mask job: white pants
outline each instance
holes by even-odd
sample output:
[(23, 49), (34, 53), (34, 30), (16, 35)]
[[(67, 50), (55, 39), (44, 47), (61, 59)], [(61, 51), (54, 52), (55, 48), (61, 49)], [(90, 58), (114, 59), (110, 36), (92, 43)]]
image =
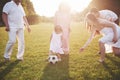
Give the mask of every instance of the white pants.
[(17, 59), (23, 59), (24, 49), (24, 29), (22, 28), (10, 28), (10, 31), (8, 33), (9, 36), (9, 40), (6, 46), (5, 52), (4, 55), (5, 58), (10, 58), (11, 54), (12, 54), (13, 46), (14, 45), (16, 41), (16, 37), (17, 37), (18, 43), (18, 50)]

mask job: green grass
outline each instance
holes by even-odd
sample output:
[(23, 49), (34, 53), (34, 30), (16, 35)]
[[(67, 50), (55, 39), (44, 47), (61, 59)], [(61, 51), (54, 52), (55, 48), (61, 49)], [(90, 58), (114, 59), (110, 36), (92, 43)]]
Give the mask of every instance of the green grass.
[(72, 29), (70, 37), (70, 55), (68, 56), (62, 56), (62, 62), (60, 62), (54, 65), (50, 64), (44, 60), (48, 57), (49, 45), (50, 36), (54, 25), (51, 23), (41, 23), (38, 25), (31, 25), (32, 31), (30, 34), (25, 30), (25, 44), (26, 48), (25, 49), (24, 60), (25, 61), (21, 62), (16, 61), (17, 46), (17, 42), (14, 46), (13, 53), (11, 57), (11, 61), (7, 63), (4, 63), (3, 55), (8, 38), (8, 36), (6, 32), (4, 31), (4, 27), (0, 28), (0, 80), (120, 80), (120, 58), (112, 56), (114, 55), (112, 54), (106, 54), (106, 56), (105, 63), (103, 64), (99, 63), (98, 60), (100, 56), (97, 54), (96, 54), (99, 49), (98, 48), (98, 39), (100, 36), (95, 38), (92, 42), (86, 49), (85, 51), (80, 54), (79, 53), (79, 48), (85, 43), (89, 36), (88, 32), (87, 32), (82, 23), (72, 23), (71, 27)]

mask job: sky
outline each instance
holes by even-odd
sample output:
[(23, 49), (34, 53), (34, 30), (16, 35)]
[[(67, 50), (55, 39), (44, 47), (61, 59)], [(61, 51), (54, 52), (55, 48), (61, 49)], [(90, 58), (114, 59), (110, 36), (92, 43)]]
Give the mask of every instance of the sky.
[(38, 15), (43, 16), (51, 17), (54, 16), (55, 13), (58, 9), (59, 4), (64, 1), (66, 2), (71, 6), (72, 12), (80, 12), (85, 9), (92, 0), (30, 0), (33, 4), (35, 10)]

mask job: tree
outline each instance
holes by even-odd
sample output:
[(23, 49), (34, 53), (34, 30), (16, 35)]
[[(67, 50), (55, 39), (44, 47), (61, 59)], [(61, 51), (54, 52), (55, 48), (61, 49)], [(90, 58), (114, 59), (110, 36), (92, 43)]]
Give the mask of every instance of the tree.
[(32, 2), (29, 1), (31, 0), (22, 0), (22, 4), (26, 13), (27, 16), (31, 15), (35, 15), (36, 14), (34, 9), (33, 6)]
[(12, 0), (1, 0), (0, 3), (0, 25), (2, 25), (3, 24), (2, 19), (2, 11), (3, 7), (7, 1), (8, 2)]

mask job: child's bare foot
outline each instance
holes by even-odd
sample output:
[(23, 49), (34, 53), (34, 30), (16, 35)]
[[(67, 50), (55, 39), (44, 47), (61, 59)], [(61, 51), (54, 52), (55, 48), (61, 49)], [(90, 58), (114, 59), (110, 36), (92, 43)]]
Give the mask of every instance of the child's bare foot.
[(69, 55), (69, 51), (64, 51), (65, 56), (66, 55)]

